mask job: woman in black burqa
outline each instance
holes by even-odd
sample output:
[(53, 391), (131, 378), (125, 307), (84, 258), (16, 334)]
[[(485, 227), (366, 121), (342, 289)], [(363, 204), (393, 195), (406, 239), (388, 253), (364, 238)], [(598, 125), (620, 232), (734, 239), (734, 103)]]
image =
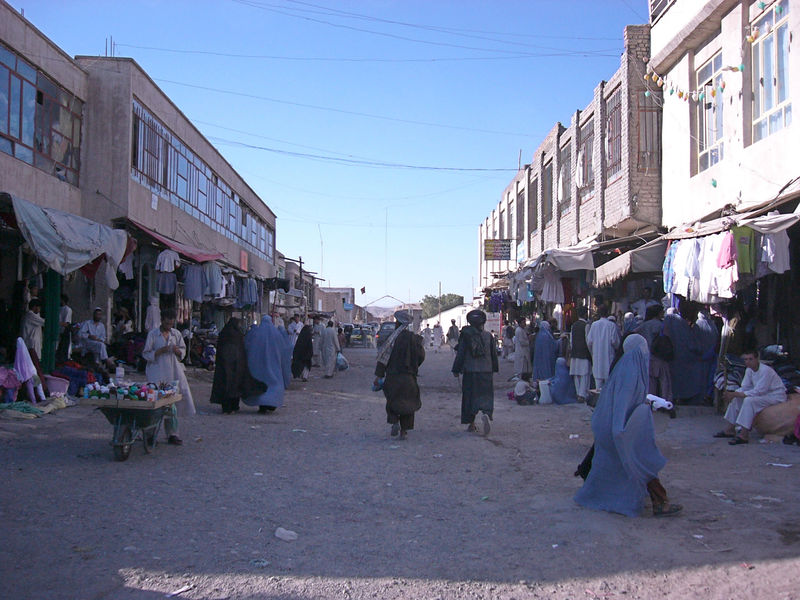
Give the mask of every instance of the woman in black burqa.
[(239, 401), (242, 396), (247, 396), (266, 391), (266, 385), (254, 379), (249, 372), (245, 350), (241, 319), (232, 316), (228, 321), (218, 336), (216, 354), (216, 363), (210, 401), (212, 403), (221, 405), (223, 414), (230, 414), (239, 410)]
[(467, 424), (469, 433), (477, 431), (475, 420), (478, 413), (482, 412), (482, 428), (485, 436), (490, 430), (490, 421), (493, 417), (494, 394), (493, 385), (493, 373), (498, 372), (499, 368), (495, 340), (491, 333), (484, 331), (484, 325), (486, 321), (486, 314), (480, 310), (474, 310), (467, 313), (466, 318), (469, 325), (462, 329), (457, 347), (457, 353), (451, 370), (456, 377), (463, 374), (462, 387), (461, 424)]
[(313, 349), (313, 345), (312, 336), (313, 330), (310, 325), (305, 325), (301, 330), (293, 349), (291, 365), (292, 374), (295, 379), (300, 378), (306, 382), (312, 365)]
[(421, 337), (410, 330), (411, 316), (407, 311), (397, 311), (394, 316), (397, 322), (397, 327), (382, 348), (377, 360), (374, 387), (378, 387), (380, 378), (385, 378), (382, 389), (386, 398), (387, 422), (392, 425), (390, 434), (406, 440), (407, 432), (414, 427), (415, 412), (421, 408), (420, 390), (417, 381), (418, 370), (425, 358), (424, 344)]

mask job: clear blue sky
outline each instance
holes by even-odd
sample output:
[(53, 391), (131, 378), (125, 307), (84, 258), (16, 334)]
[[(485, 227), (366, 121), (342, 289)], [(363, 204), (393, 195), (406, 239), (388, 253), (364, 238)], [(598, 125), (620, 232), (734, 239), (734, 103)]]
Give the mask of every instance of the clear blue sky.
[(478, 267), (478, 226), (496, 204), (516, 171), (520, 150), (523, 165), (556, 122), (568, 123), (573, 113), (589, 104), (596, 85), (618, 69), (624, 25), (647, 22), (647, 0), (302, 0), (69, 0), (11, 0), (32, 23), (70, 55), (104, 55), (108, 37), (116, 44), (115, 55), (133, 57), (243, 176), (277, 216), (276, 248), (290, 258), (303, 257), (304, 266), (337, 287), (355, 287), (357, 304), (366, 305), (386, 294), (408, 302), (441, 292), (463, 294), (469, 302)]

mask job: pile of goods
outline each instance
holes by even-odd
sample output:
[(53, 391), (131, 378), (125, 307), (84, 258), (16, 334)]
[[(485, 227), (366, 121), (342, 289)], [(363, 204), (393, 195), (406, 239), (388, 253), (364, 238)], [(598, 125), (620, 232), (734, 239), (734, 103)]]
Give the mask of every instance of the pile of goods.
[(98, 383), (93, 383), (87, 384), (84, 388), (84, 398), (92, 398), (126, 400), (134, 400), (155, 402), (160, 397), (172, 395), (177, 392), (177, 382), (156, 384), (152, 383), (138, 383), (125, 384), (121, 382), (117, 384), (101, 385)]

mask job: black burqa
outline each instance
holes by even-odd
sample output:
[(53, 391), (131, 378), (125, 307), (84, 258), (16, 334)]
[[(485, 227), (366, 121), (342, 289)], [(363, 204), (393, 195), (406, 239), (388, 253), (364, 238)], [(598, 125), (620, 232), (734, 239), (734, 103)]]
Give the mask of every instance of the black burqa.
[(313, 330), (310, 325), (305, 325), (299, 334), (293, 349), (291, 365), (292, 374), (294, 378), (301, 378), (304, 369), (310, 370), (312, 366), (313, 348), (312, 336)]
[(239, 318), (234, 317), (229, 319), (217, 338), (216, 363), (210, 401), (212, 403), (221, 404), (223, 413), (228, 413), (239, 410), (240, 397), (266, 392), (266, 386), (252, 377), (248, 368), (244, 342), (244, 335), (241, 329), (241, 322)]
[(375, 371), (376, 377), (385, 377), (383, 388), (386, 401), (387, 422), (391, 424), (398, 423), (403, 431), (413, 430), (415, 412), (421, 408), (420, 390), (417, 381), (418, 370), (425, 358), (425, 352), (422, 337), (406, 329), (399, 333), (394, 342), (387, 364), (377, 363)]

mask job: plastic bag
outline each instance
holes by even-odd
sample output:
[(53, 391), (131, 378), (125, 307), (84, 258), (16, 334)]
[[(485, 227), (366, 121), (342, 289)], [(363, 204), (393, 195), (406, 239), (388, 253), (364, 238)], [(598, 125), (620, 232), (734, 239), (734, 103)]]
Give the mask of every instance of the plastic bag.
[(373, 383), (371, 390), (375, 392), (380, 391), (383, 389), (385, 378), (378, 378), (377, 380), (377, 384)]
[(344, 355), (338, 351), (336, 359), (336, 367), (338, 371), (343, 371), (349, 369), (349, 363)]

